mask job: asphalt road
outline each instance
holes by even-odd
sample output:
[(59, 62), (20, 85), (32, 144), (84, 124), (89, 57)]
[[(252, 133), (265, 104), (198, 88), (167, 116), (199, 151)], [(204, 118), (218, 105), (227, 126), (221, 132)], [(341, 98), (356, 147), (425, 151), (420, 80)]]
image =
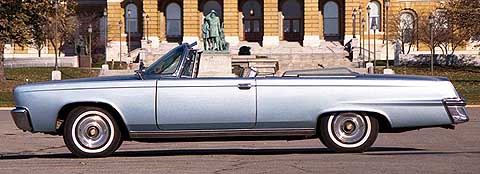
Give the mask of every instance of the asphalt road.
[(361, 154), (337, 154), (331, 153), (317, 140), (288, 141), (230, 142), (165, 143), (147, 143), (125, 142), (119, 150), (111, 157), (94, 159), (82, 159), (73, 157), (64, 145), (62, 137), (39, 134), (24, 133), (16, 128), (7, 111), (0, 111), (0, 174), (13, 173), (143, 173), (151, 172), (160, 173), (305, 173), (438, 173), (480, 173), (480, 108), (468, 108), (472, 120), (468, 123), (460, 125), (454, 130), (448, 130), (440, 128), (433, 128), (397, 134), (380, 134), (376, 142), (369, 151)]

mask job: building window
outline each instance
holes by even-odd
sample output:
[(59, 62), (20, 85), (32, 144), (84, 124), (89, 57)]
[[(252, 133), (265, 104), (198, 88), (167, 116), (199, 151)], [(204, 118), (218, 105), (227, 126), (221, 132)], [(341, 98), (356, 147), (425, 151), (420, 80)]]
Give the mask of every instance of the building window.
[(400, 15), (400, 32), (402, 39), (403, 42), (405, 43), (409, 43), (413, 41), (413, 37), (416, 21), (416, 17), (414, 13), (409, 11), (402, 11)]
[(166, 31), (167, 37), (180, 37), (181, 35), (181, 30), (182, 26), (181, 21), (181, 8), (179, 4), (174, 2), (171, 3), (166, 6)]
[(327, 36), (334, 36), (339, 35), (339, 8), (337, 3), (333, 1), (328, 1), (324, 6), (324, 34)]
[(369, 4), (370, 9), (371, 7), (369, 22), (370, 27), (368, 28), (372, 29), (372, 26), (375, 24), (377, 27), (377, 31), (380, 31), (381, 29), (381, 6), (379, 2), (377, 1), (371, 1)]
[[(133, 3), (129, 3), (131, 4), (126, 5), (125, 12), (126, 25), (125, 26), (125, 32), (137, 33), (138, 31), (138, 10), (137, 6)], [(129, 16), (128, 11), (130, 11), (130, 15)]]
[(283, 28), (284, 32), (288, 33), (289, 32), (293, 32), (297, 33), (300, 32), (300, 21), (303, 14), (302, 15), (301, 7), (297, 0), (288, 0), (283, 3), (282, 8), (282, 13), (284, 17), (284, 24)]

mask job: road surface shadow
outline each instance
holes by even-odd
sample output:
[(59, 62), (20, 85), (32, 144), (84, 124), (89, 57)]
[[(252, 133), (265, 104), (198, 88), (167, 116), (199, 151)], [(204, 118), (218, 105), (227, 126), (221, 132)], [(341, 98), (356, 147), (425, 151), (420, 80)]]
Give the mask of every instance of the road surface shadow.
[[(193, 155), (275, 155), (298, 154), (336, 154), (326, 148), (289, 148), (287, 149), (189, 149), (167, 150), (153, 150), (131, 151), (120, 151), (113, 154), (112, 157), (140, 157), (163, 156), (170, 156)], [(28, 159), (35, 158), (75, 158), (77, 157), (69, 153), (59, 153), (57, 154), (14, 154), (0, 155), (0, 160)], [(394, 147), (372, 147), (366, 152), (388, 152), (423, 151), (423, 149), (410, 148)]]

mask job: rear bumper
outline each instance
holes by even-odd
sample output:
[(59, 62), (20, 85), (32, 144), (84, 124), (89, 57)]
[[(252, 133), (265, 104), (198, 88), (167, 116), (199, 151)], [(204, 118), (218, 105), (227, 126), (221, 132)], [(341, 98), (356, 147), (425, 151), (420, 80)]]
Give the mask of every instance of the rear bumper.
[(25, 131), (33, 131), (31, 124), (29, 113), (27, 109), (25, 108), (18, 107), (11, 111), (11, 113), (12, 117), (17, 127)]
[(443, 103), (448, 114), (453, 124), (458, 124), (468, 122), (469, 120), (468, 114), (466, 108), (466, 103), (464, 99), (460, 98), (449, 98), (443, 100)]

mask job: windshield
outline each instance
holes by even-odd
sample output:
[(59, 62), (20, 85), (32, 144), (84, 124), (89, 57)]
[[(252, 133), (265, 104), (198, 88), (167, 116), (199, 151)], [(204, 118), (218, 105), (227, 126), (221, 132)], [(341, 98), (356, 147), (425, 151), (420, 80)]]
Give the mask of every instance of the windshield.
[(174, 73), (181, 62), (181, 58), (183, 53), (183, 46), (179, 46), (166, 54), (148, 68), (146, 72), (148, 74), (166, 75), (170, 75)]

